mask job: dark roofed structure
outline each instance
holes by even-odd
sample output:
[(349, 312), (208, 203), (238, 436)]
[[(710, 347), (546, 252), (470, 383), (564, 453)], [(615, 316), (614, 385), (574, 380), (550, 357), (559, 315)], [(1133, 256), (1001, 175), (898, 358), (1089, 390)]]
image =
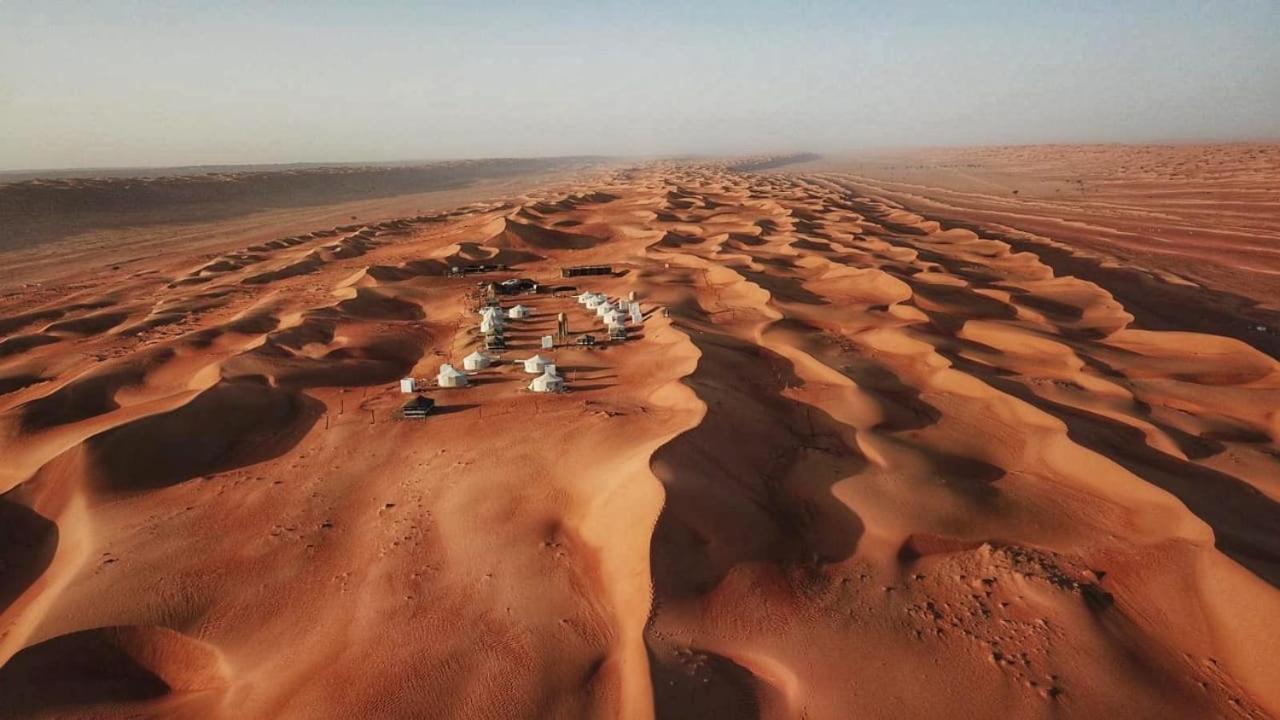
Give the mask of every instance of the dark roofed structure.
[(434, 409), (435, 404), (434, 400), (424, 395), (418, 395), (402, 405), (401, 412), (403, 417), (411, 419), (425, 419), (430, 412)]
[(578, 266), (561, 267), (562, 276), (566, 278), (582, 276), (599, 275), (606, 275), (614, 273), (612, 267), (608, 265), (584, 265)]

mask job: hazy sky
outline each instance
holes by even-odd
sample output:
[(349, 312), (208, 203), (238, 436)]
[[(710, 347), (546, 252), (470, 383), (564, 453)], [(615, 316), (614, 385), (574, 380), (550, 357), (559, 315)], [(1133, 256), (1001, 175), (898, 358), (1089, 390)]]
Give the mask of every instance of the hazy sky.
[(778, 1), (751, 0), (450, 2), (281, 0), (271, 1), (0, 0), (0, 169), (367, 160), (562, 154), (721, 153), (807, 149), (827, 152), (874, 146), (1280, 137), (1280, 0), (1008, 2)]

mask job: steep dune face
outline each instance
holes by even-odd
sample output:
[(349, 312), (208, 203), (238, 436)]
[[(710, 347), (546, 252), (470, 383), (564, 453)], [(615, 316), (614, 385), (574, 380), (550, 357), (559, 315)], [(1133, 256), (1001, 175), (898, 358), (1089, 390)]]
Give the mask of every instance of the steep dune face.
[(25, 716), (54, 715), (68, 708), (100, 706), (151, 701), (168, 714), (194, 718), (212, 709), (211, 699), (226, 685), (226, 670), (216, 650), (163, 627), (100, 627), (54, 638), (22, 650), (0, 669), (0, 697), (9, 711)]
[[(1158, 324), (1110, 291), (1110, 276), (1063, 273), (1062, 244), (975, 221), (962, 224), (836, 173), (749, 174), (772, 160), (728, 166), (661, 163), (623, 170), (592, 184), (394, 222), (326, 229), (207, 258), (165, 257), (136, 286), (99, 287), (88, 273), (54, 301), (0, 306), (0, 444), (8, 460), (0, 476), (0, 715), (19, 717), (927, 717), (1266, 717), (1280, 714), (1274, 658), (1280, 655), (1280, 366), (1264, 344), (1166, 325), (1185, 308), (1165, 308)], [(521, 296), (531, 315), (510, 322), (508, 351), (461, 390), (432, 389), (438, 409), (426, 422), (396, 420), (399, 377), (427, 377), (478, 348), (473, 278), (450, 277), (450, 266), (486, 263), (512, 267), (488, 278), (528, 277), (559, 286), (559, 265), (611, 263), (614, 274), (579, 279), (577, 288), (639, 298), (645, 317), (626, 342), (551, 351), (570, 392), (530, 394), (521, 364), (565, 312), (572, 332), (601, 334), (599, 321), (564, 292)], [(1180, 285), (1165, 298), (1195, 298), (1200, 286)], [(1132, 266), (1154, 284), (1170, 279)]]

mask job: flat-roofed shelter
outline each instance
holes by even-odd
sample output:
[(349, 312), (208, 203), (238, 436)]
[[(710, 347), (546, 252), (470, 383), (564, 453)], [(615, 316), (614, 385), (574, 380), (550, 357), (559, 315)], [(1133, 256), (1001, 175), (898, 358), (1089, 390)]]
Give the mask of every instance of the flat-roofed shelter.
[(611, 266), (605, 265), (584, 265), (582, 266), (576, 266), (562, 267), (562, 276), (566, 278), (593, 275), (603, 275), (612, 274), (613, 270)]
[(401, 410), (401, 415), (406, 418), (411, 419), (425, 419), (428, 414), (434, 409), (435, 403), (432, 399), (424, 395), (418, 395), (402, 405)]

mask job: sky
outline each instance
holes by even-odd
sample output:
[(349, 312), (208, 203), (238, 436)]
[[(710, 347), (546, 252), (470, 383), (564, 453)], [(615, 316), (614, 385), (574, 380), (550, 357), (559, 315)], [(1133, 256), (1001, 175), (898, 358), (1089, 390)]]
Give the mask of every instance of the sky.
[(726, 154), (793, 151), (837, 153), (867, 148), (1053, 142), (1124, 142), (1280, 138), (1280, 0), (1130, 0), (915, 2), (836, 0), (423, 1), (239, 0), (0, 0), (0, 170), (306, 162), (354, 162), (501, 156)]

